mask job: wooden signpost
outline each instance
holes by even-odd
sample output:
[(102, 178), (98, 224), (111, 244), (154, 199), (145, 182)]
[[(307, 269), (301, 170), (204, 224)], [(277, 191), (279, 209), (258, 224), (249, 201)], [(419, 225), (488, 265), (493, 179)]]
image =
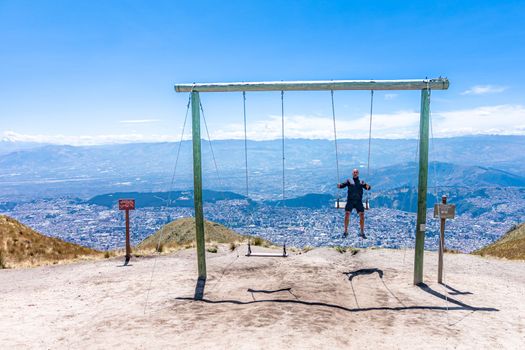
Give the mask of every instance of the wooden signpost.
[(453, 219), (455, 216), (455, 205), (447, 204), (447, 197), (442, 195), (442, 204), (435, 204), (434, 209), (434, 218), (439, 217), (441, 221), (440, 228), (439, 254), (438, 267), (438, 283), (442, 283), (443, 269), (443, 258), (445, 245), (444, 236), (445, 227), (446, 219)]
[(127, 265), (129, 263), (131, 256), (130, 233), (129, 216), (129, 210), (134, 210), (135, 208), (135, 200), (133, 199), (119, 199), (119, 210), (125, 210), (126, 228), (126, 252), (125, 261), (124, 265)]

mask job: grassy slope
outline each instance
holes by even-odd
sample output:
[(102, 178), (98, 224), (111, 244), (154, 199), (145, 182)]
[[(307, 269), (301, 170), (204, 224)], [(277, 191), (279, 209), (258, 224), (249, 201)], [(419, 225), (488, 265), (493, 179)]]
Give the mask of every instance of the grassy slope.
[(4, 265), (4, 267), (14, 267), (43, 265), (56, 263), (65, 261), (69, 261), (88, 256), (103, 256), (102, 252), (63, 241), (59, 239), (45, 236), (20, 223), (16, 220), (7, 216), (0, 215), (0, 265)]
[(497, 241), (485, 247), (473, 252), (473, 254), (477, 254), (482, 256), (487, 255), (510, 259), (521, 259), (525, 260), (525, 224), (521, 224), (515, 229), (507, 233)]
[[(182, 218), (166, 225), (137, 245), (137, 249), (151, 250), (155, 250), (161, 238), (161, 244), (164, 250), (166, 248), (174, 249), (186, 247), (194, 244), (195, 238), (195, 222), (194, 218)], [(204, 226), (206, 242), (225, 243), (236, 243), (246, 241), (247, 237), (241, 235), (219, 224), (205, 220)], [(258, 238), (258, 245), (271, 245), (271, 243)]]

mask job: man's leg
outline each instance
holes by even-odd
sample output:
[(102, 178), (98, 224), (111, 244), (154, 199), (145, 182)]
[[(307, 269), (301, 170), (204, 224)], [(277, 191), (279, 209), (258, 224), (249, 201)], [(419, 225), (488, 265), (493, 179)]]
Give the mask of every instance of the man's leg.
[(350, 215), (350, 211), (345, 211), (344, 228), (344, 234), (346, 235), (348, 234), (348, 230)]
[(364, 233), (364, 223), (365, 219), (364, 216), (364, 212), (359, 212), (360, 222), (360, 234), (363, 238), (367, 238), (366, 237)]

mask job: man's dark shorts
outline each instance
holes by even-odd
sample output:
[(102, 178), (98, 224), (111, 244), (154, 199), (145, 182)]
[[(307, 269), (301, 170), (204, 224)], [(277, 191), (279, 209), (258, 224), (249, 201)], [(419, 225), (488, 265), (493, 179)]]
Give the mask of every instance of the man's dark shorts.
[(350, 212), (355, 208), (357, 213), (364, 212), (364, 208), (363, 204), (361, 200), (354, 200), (352, 201), (347, 201), (345, 208), (345, 211), (349, 211)]

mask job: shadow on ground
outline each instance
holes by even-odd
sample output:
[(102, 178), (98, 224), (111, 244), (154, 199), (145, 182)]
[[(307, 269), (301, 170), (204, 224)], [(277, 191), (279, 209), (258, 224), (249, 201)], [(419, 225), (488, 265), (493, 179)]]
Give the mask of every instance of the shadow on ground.
[[(395, 311), (418, 310), (464, 311), (473, 311), (498, 312), (499, 309), (488, 307), (482, 307), (472, 306), (455, 299), (449, 297), (435, 290), (423, 283), (416, 286), (426, 293), (454, 305), (449, 306), (413, 305), (407, 305), (400, 300), (392, 291), (384, 281), (384, 272), (380, 269), (374, 268), (357, 270), (343, 273), (348, 276), (355, 298), (355, 293), (352, 282), (355, 277), (377, 274), (384, 286), (389, 292), (401, 305), (392, 307), (387, 306), (367, 307), (361, 308), (355, 299), (357, 307), (353, 308), (335, 304), (317, 301), (300, 300), (292, 291), (292, 288), (283, 288), (275, 290), (264, 290), (248, 288), (246, 292), (251, 293), (252, 300), (248, 301), (229, 299), (212, 300), (204, 297), (204, 292), (206, 280), (201, 278), (197, 280), (194, 297), (177, 297), (176, 300), (193, 301), (198, 301), (211, 304), (227, 304), (246, 305), (264, 303), (289, 304), (296, 304), (314, 307), (322, 307), (334, 309), (352, 313), (374, 311)], [(294, 296), (294, 299), (265, 299), (255, 300), (254, 293), (267, 294), (279, 293), (277, 292), (287, 292)], [(469, 292), (461, 292), (447, 285), (443, 285), (449, 289), (458, 294), (473, 294)]]

